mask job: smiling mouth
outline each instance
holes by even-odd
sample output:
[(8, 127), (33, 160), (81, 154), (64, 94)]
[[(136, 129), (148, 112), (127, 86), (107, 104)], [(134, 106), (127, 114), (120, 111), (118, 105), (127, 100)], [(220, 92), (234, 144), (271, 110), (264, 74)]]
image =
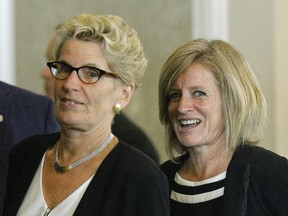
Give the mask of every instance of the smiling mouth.
[(191, 119), (189, 120), (181, 120), (180, 123), (181, 127), (184, 127), (195, 126), (201, 123), (201, 120), (199, 119)]
[(66, 98), (62, 99), (62, 103), (63, 102), (69, 105), (84, 104), (82, 103), (81, 102), (69, 99), (64, 99)]

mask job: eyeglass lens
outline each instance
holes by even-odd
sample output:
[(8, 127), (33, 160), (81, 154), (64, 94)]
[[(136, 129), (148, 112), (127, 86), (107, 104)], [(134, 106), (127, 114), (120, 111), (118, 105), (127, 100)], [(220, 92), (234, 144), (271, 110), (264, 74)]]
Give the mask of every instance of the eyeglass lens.
[(74, 68), (71, 66), (65, 63), (58, 62), (54, 62), (50, 67), (52, 72), (56, 79), (67, 79), (69, 76), (75, 69), (79, 78), (79, 79), (86, 83), (93, 83), (97, 82), (102, 74), (100, 70), (94, 67), (85, 66), (78, 68)]

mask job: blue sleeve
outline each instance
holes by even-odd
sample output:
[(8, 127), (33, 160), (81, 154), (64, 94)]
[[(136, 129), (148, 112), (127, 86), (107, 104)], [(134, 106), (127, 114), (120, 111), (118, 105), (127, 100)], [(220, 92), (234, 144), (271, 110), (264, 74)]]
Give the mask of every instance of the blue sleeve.
[(45, 133), (52, 133), (60, 131), (60, 127), (57, 121), (56, 120), (54, 110), (54, 106), (53, 101), (49, 100), (49, 102), (47, 108), (47, 113), (45, 121)]

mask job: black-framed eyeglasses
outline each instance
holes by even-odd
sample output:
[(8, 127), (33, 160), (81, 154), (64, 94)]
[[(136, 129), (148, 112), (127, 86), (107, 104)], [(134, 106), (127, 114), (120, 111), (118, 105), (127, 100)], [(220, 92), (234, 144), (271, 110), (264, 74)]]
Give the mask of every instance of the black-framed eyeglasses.
[(111, 76), (118, 78), (117, 74), (111, 72), (107, 72), (101, 69), (95, 67), (89, 66), (84, 66), (77, 68), (75, 68), (68, 64), (63, 62), (48, 62), (47, 65), (49, 68), (54, 78), (61, 80), (67, 79), (71, 73), (75, 70), (78, 76), (78, 77), (82, 82), (90, 84), (96, 83), (101, 77), (101, 76), (105, 74)]

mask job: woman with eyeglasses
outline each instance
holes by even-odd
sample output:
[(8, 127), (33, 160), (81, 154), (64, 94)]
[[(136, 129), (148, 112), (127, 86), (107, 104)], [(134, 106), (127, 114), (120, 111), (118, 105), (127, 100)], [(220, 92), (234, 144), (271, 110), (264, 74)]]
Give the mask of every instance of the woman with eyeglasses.
[(162, 169), (167, 176), (170, 186), (171, 216), (288, 216), (288, 159), (255, 145), (260, 141), (266, 114), (266, 102), (258, 82), (243, 56), (232, 46), (224, 41), (199, 39), (188, 42), (174, 51), (164, 64), (160, 75), (159, 88), (160, 121), (165, 125), (167, 132), (167, 149), (170, 155), (171, 159), (161, 165)]
[(135, 30), (127, 25), (120, 17), (109, 15), (94, 15), (82, 14), (65, 22), (57, 31), (56, 46), (54, 52), (56, 61), (47, 63), (55, 79), (54, 86), (54, 96), (56, 117), (61, 127), (60, 133), (30, 137), (19, 144), (11, 151), (8, 177), (4, 208), (4, 215), (35, 216), (44, 215), (57, 216), (61, 215), (134, 216), (165, 216), (169, 215), (169, 192), (167, 180), (156, 164), (146, 156), (120, 140), (111, 133), (111, 126), (115, 115), (128, 104), (146, 68), (147, 63), (141, 43)]

